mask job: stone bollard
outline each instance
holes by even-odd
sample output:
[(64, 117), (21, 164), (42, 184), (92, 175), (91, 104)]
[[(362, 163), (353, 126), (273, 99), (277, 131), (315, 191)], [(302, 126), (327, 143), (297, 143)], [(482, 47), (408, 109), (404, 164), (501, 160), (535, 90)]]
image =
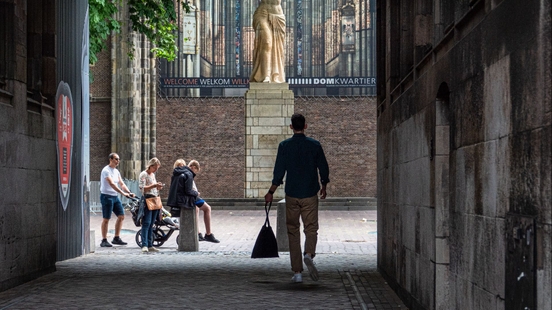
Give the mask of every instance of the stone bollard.
[(277, 213), (277, 233), (278, 252), (289, 252), (289, 241), (287, 233), (286, 216), (286, 206), (285, 199), (283, 199), (278, 202)]
[(96, 243), (95, 236), (95, 230), (90, 230), (90, 235), (89, 239), (90, 241), (90, 245), (89, 252), (91, 253), (95, 253), (95, 241)]
[(180, 214), (180, 227), (179, 234), (177, 237), (178, 251), (191, 252), (195, 252), (199, 250), (198, 234), (196, 216), (196, 209), (186, 209), (182, 208)]

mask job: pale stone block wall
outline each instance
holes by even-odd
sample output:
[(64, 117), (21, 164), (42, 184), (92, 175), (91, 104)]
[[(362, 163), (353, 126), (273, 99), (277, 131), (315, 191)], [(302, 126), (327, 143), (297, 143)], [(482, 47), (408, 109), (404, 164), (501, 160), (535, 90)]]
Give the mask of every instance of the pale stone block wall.
[[(245, 95), (245, 149), (246, 175), (244, 193), (246, 198), (256, 198), (263, 197), (271, 185), (273, 169), (279, 143), (283, 140), (290, 137), (292, 132), (289, 127), (291, 115), (294, 111), (294, 95), (287, 83), (251, 83), (250, 88)], [(275, 193), (275, 197), (284, 197), (284, 186), (280, 186)]]

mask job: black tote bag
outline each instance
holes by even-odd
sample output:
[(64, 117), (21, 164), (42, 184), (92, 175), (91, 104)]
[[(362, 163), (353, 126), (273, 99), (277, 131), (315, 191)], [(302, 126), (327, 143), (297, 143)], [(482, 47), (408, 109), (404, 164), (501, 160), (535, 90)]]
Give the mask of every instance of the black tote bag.
[(271, 207), (271, 203), (269, 204), (265, 203), (266, 220), (262, 227), (260, 232), (255, 243), (251, 256), (251, 258), (266, 258), (279, 257), (278, 251), (278, 247), (276, 238), (269, 221), (269, 212)]

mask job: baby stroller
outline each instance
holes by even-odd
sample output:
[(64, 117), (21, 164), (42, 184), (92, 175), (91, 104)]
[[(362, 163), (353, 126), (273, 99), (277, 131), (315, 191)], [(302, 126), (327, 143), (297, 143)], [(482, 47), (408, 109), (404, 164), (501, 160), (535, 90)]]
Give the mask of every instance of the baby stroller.
[[(172, 218), (170, 213), (163, 208), (160, 210), (159, 217), (155, 221), (153, 228), (153, 245), (159, 247), (163, 245), (165, 241), (169, 239), (174, 232), (174, 231), (179, 229), (179, 224), (178, 219)], [(141, 218), (143, 214), (143, 210), (140, 210), (140, 199), (134, 198), (129, 203), (125, 205), (125, 209), (129, 211), (132, 215), (132, 219), (136, 226), (141, 227)], [(142, 247), (141, 229), (136, 233), (135, 240), (139, 247)]]

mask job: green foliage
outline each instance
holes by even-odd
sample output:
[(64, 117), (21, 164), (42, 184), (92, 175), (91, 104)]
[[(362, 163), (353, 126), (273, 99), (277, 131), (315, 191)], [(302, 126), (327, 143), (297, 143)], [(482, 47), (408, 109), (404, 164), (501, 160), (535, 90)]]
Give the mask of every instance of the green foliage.
[[(126, 21), (117, 21), (114, 17), (117, 10), (116, 2), (127, 1), (131, 25), (131, 29), (145, 35), (154, 45), (152, 51), (156, 57), (164, 58), (170, 61), (176, 59), (177, 51), (176, 38), (178, 29), (176, 12), (173, 0), (89, 0), (90, 12), (90, 63), (93, 64), (97, 61), (97, 55), (102, 49), (106, 47), (105, 42), (108, 36), (113, 32), (118, 33), (120, 30), (120, 24)], [(176, 2), (181, 4), (186, 12), (190, 12), (190, 8), (189, 3), (179, 0)], [(128, 57), (133, 57), (131, 53)]]
[(109, 0), (89, 0), (89, 45), (90, 43), (89, 52), (89, 58), (90, 64), (94, 64), (97, 60), (97, 54), (106, 47), (106, 38), (113, 32), (118, 33), (120, 30), (120, 23), (114, 19), (114, 15), (117, 11), (117, 8), (113, 1)]

